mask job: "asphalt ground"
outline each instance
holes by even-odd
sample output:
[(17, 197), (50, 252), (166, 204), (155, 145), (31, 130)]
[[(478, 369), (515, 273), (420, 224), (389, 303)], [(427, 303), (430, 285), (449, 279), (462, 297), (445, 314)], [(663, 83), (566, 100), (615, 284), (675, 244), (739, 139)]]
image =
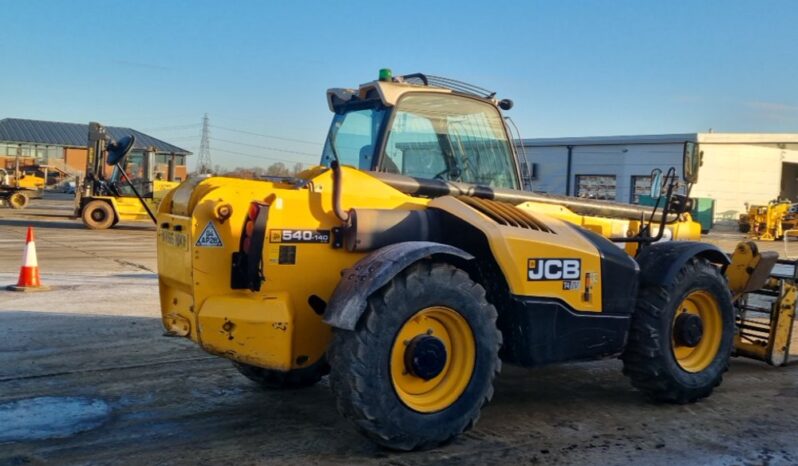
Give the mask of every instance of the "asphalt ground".
[[(444, 447), (425, 452), (397, 453), (378, 448), (359, 435), (336, 411), (326, 380), (308, 389), (279, 392), (264, 391), (244, 378), (225, 360), (208, 355), (185, 339), (164, 337), (158, 310), (154, 227), (145, 223), (122, 224), (109, 231), (90, 231), (69, 216), (72, 207), (68, 198), (37, 200), (23, 212), (0, 207), (0, 285), (15, 283), (27, 226), (34, 225), (43, 280), (53, 290), (39, 293), (0, 292), (0, 465), (49, 464), (478, 464), (798, 464), (798, 364), (776, 369), (752, 360), (734, 359), (722, 385), (709, 399), (688, 406), (653, 405), (627, 383), (618, 360), (525, 369), (506, 365), (497, 380), (495, 395), (475, 428)], [(710, 234), (707, 239), (730, 251), (742, 235), (731, 231)], [(783, 243), (762, 243), (760, 247), (785, 253)], [(788, 254), (798, 258), (798, 241), (788, 244)]]

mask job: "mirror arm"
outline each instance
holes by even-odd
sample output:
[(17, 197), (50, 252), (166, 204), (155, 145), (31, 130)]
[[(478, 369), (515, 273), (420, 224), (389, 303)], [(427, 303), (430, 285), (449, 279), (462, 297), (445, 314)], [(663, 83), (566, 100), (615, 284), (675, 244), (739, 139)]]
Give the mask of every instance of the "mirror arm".
[(658, 198), (648, 222), (645, 226), (642, 227), (636, 236), (629, 238), (619, 238), (621, 237), (608, 238), (613, 242), (637, 242), (642, 246), (646, 244), (655, 243), (663, 238), (665, 227), (668, 223), (668, 216), (670, 213), (670, 200), (675, 186), (676, 176), (676, 171), (672, 166), (665, 175), (665, 182), (668, 182), (667, 193), (665, 197), (665, 202), (659, 223), (659, 229), (658, 234), (654, 237), (646, 236), (641, 236), (647, 231), (649, 231), (655, 214), (661, 202), (662, 196)]

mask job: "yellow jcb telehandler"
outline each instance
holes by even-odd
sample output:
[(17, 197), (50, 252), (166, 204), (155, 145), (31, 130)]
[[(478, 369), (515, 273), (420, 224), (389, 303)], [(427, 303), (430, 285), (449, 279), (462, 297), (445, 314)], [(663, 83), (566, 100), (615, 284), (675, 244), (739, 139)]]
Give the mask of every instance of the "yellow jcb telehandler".
[[(709, 395), (720, 382), (733, 351), (738, 313), (734, 302), (767, 281), (774, 258), (745, 246), (731, 258), (712, 244), (698, 242), (701, 226), (690, 219), (690, 197), (676, 193), (677, 169), (652, 174), (652, 196), (661, 200), (653, 210), (637, 206), (521, 191), (522, 175), (501, 110), (508, 110), (513, 103), (483, 89), (457, 81), (420, 74), (395, 77), (383, 69), (378, 80), (352, 89), (330, 89), (326, 96), (334, 116), (319, 166), (280, 181), (259, 181), (217, 177), (190, 179), (165, 196), (158, 213), (158, 256), (160, 299), (164, 326), (169, 334), (190, 338), (206, 351), (232, 360), (241, 373), (268, 388), (292, 388), (312, 385), (327, 373), (340, 413), (365, 435), (384, 447), (405, 450), (437, 446), (475, 425), (481, 408), (493, 395), (493, 381), (503, 362), (530, 367), (560, 362), (620, 357), (632, 384), (654, 400), (675, 403), (694, 402)], [(696, 181), (701, 154), (693, 144), (685, 144), (682, 178), (688, 185)]]

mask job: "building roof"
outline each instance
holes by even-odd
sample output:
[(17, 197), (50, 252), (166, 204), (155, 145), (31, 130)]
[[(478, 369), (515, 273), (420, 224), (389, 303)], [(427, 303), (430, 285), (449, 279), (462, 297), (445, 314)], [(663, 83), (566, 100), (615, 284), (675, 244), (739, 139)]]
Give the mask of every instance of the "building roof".
[[(88, 141), (88, 124), (81, 124), (21, 119), (8, 118), (0, 120), (0, 142), (29, 143), (48, 145), (55, 145), (86, 148)], [(173, 153), (181, 155), (190, 155), (191, 152), (130, 128), (116, 127), (105, 127), (110, 136), (116, 140), (129, 135), (134, 135), (136, 140), (134, 149), (144, 150), (152, 145), (158, 153)]]
[(584, 137), (542, 138), (523, 139), (523, 145), (530, 147), (558, 146), (615, 145), (648, 144), (668, 144), (689, 142), (706, 143), (744, 144), (768, 143), (772, 144), (783, 143), (798, 143), (798, 133), (677, 133), (675, 134), (610, 136)]

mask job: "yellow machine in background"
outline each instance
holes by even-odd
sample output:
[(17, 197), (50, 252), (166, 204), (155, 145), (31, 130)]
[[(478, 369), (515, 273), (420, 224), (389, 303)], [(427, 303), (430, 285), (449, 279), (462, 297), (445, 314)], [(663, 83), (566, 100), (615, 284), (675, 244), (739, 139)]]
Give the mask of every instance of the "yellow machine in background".
[(747, 213), (740, 215), (739, 223), (740, 231), (748, 234), (748, 238), (765, 241), (772, 241), (780, 239), (784, 236), (785, 231), (795, 229), (798, 224), (798, 216), (794, 208), (795, 204), (789, 201), (773, 201), (765, 205), (750, 205)]
[(23, 172), (17, 181), (17, 186), (21, 188), (40, 191), (45, 188), (45, 178), (36, 175), (36, 174), (27, 172)]
[(40, 177), (33, 173), (27, 172), (19, 167), (19, 159), (17, 159), (17, 167), (13, 170), (8, 170), (0, 168), (0, 201), (5, 204), (14, 209), (23, 209), (28, 205), (30, 197), (38, 197), (45, 188), (45, 178)]
[(738, 244), (726, 273), (737, 311), (737, 324), (738, 332), (735, 337), (735, 354), (763, 361), (775, 366), (785, 365), (789, 360), (793, 326), (798, 296), (798, 268), (795, 261), (779, 260), (776, 252), (770, 251), (760, 252), (753, 240)]
[[(405, 450), (436, 447), (471, 427), (493, 392), (492, 383), (503, 362), (527, 367), (620, 356), (632, 385), (654, 400), (675, 403), (694, 402), (709, 395), (720, 382), (733, 351), (739, 307), (748, 290), (761, 288), (774, 263), (742, 247), (731, 258), (711, 244), (698, 242), (701, 226), (690, 218), (691, 199), (676, 192), (676, 169), (652, 173), (652, 197), (663, 201), (653, 208), (521, 191), (522, 174), (502, 111), (513, 105), (476, 86), (421, 74), (393, 77), (389, 70), (381, 70), (379, 80), (351, 89), (330, 89), (326, 97), (334, 116), (319, 166), (276, 182), (217, 177), (190, 179), (166, 195), (158, 211), (158, 265), (162, 322), (169, 334), (189, 338), (208, 352), (230, 359), (242, 374), (267, 388), (292, 388), (312, 385), (327, 373), (339, 411), (362, 433), (383, 446)], [(701, 156), (695, 144), (685, 143), (681, 179), (690, 187), (697, 179)]]
[[(151, 154), (145, 154), (145, 162), (139, 174), (128, 174), (126, 168), (127, 162), (126, 158), (135, 144), (135, 137), (131, 136), (112, 142), (104, 127), (97, 123), (89, 123), (89, 153), (87, 159), (87, 176), (76, 193), (75, 204), (75, 215), (83, 220), (84, 225), (91, 229), (105, 229), (113, 227), (120, 221), (155, 220), (154, 212), (165, 195), (180, 183), (172, 180), (171, 169), (166, 181), (152, 175), (151, 164), (146, 162), (151, 158)], [(106, 177), (105, 165), (114, 167), (110, 177)]]

